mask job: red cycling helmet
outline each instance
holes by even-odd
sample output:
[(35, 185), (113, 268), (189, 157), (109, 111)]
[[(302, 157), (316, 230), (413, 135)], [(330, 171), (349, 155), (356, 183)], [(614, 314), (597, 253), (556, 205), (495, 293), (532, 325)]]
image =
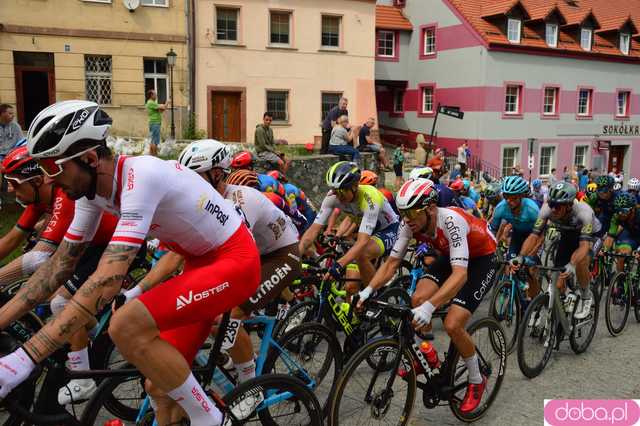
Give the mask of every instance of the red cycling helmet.
[(234, 169), (245, 169), (252, 170), (253, 168), (254, 159), (252, 153), (248, 151), (241, 151), (233, 156), (231, 163), (231, 167)]
[(288, 180), (284, 174), (277, 170), (272, 170), (267, 173), (268, 176), (270, 176), (278, 181), (282, 183), (286, 183), (289, 181)]
[(37, 163), (29, 154), (26, 146), (21, 146), (9, 152), (2, 162), (2, 168), (1, 170), (2, 174), (18, 176), (22, 178), (27, 178), (41, 175), (43, 174)]
[(464, 189), (464, 184), (463, 180), (459, 179), (456, 179), (456, 180), (450, 183), (449, 186), (452, 190), (456, 191), (460, 191)]
[(273, 192), (264, 192), (263, 194), (277, 207), (284, 212), (286, 212), (286, 203), (284, 199), (280, 196), (277, 194)]

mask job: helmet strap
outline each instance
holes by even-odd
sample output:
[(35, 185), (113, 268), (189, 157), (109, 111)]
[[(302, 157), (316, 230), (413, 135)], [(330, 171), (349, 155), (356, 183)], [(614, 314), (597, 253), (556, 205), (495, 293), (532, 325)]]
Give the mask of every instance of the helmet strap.
[(73, 161), (82, 169), (89, 174), (91, 179), (88, 191), (84, 195), (87, 199), (92, 200), (94, 199), (96, 194), (97, 188), (97, 169), (84, 162), (78, 158), (74, 158)]

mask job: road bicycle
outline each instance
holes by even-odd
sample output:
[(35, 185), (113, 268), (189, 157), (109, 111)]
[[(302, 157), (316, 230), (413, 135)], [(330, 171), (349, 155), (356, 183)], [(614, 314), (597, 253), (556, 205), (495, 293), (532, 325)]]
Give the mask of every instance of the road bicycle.
[(612, 258), (620, 258), (624, 259), (624, 269), (613, 276), (611, 283), (606, 293), (605, 312), (605, 320), (609, 333), (614, 337), (618, 336), (624, 331), (628, 318), (631, 306), (633, 306), (634, 314), (637, 322), (640, 322), (640, 273), (638, 269), (637, 251), (635, 255), (628, 255), (609, 253), (604, 253), (604, 256)]
[[(345, 366), (339, 378), (332, 400), (329, 421), (331, 425), (350, 424), (354, 419), (357, 424), (378, 422), (405, 425), (411, 418), (417, 389), (422, 389), (424, 406), (429, 409), (446, 404), (457, 418), (466, 422), (472, 422), (484, 416), (497, 396), (506, 371), (507, 355), (504, 331), (494, 319), (487, 317), (473, 322), (467, 329), (474, 341), (482, 375), (486, 378), (487, 384), (480, 405), (472, 413), (462, 413), (459, 408), (467, 387), (466, 365), (452, 342), (439, 368), (431, 368), (415, 341), (411, 308), (370, 299), (365, 306), (365, 317), (374, 318), (382, 316), (398, 318), (398, 327), (394, 335), (379, 337), (368, 342), (356, 352)], [(417, 373), (419, 367), (424, 373)]]

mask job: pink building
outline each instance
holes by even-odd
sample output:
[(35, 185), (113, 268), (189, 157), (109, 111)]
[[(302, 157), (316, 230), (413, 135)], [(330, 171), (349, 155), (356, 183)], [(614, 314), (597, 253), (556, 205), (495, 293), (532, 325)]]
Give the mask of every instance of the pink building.
[[(522, 165), (526, 170), (529, 157), (533, 157), (532, 176), (548, 177), (552, 170), (577, 165), (609, 172), (614, 166), (625, 171), (625, 178), (640, 175), (640, 18), (640, 2), (631, 0), (378, 0), (376, 26), (376, 94), (382, 138), (389, 141), (406, 140), (413, 142), (417, 133), (430, 134), (438, 104), (458, 107), (465, 113), (463, 121), (439, 114), (436, 131), (436, 143), (452, 152), (466, 139), (474, 156), (506, 173), (515, 165)], [(396, 24), (400, 19), (409, 22), (411, 27)], [(529, 152), (530, 139), (534, 148)]]

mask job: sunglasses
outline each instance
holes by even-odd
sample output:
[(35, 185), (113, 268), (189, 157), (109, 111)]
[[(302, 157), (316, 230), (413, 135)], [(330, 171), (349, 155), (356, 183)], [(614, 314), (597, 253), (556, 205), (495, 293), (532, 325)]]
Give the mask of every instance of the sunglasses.
[(351, 189), (349, 188), (345, 188), (343, 189), (334, 189), (334, 192), (339, 196), (344, 196), (346, 193), (351, 191)]
[(418, 215), (425, 211), (426, 208), (421, 208), (419, 209), (414, 209), (400, 210), (399, 212), (401, 217), (404, 218), (411, 220), (415, 219)]
[(548, 203), (549, 207), (553, 210), (556, 210), (560, 208), (561, 206), (568, 205), (567, 203), (561, 203), (552, 201), (548, 201)]
[(68, 161), (78, 157), (94, 149), (100, 147), (97, 145), (77, 153), (65, 158), (57, 159), (48, 158), (36, 159), (40, 169), (44, 172), (47, 177), (51, 178), (60, 175), (63, 171), (62, 164)]
[(19, 177), (5, 175), (4, 178), (6, 180), (12, 184), (14, 186), (20, 185), (24, 183), (32, 180), (41, 176), (33, 176), (25, 178), (17, 178)]
[(518, 201), (522, 199), (523, 197), (523, 195), (517, 194), (519, 195), (509, 194), (510, 195), (505, 194), (504, 197), (505, 199), (509, 201), (509, 200)]
[(629, 207), (631, 208), (625, 208), (617, 209), (616, 213), (620, 215), (626, 215), (630, 213), (633, 209), (633, 207)]

